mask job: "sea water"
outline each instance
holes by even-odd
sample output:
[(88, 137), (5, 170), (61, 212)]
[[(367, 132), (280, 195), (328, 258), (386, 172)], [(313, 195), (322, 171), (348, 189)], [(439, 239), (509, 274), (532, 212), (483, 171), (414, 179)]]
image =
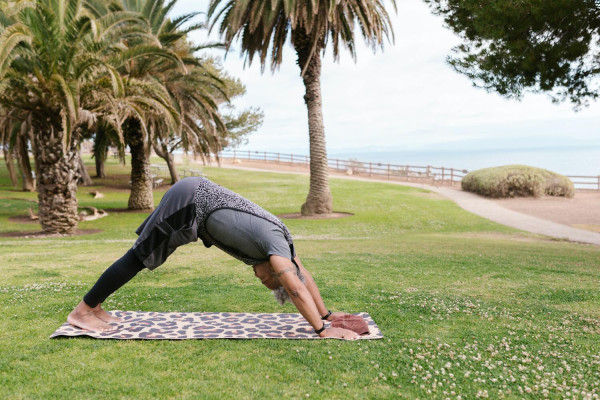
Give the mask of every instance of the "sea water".
[(461, 151), (420, 150), (404, 151), (377, 151), (345, 150), (337, 153), (334, 149), (329, 149), (327, 157), (347, 160), (354, 159), (363, 162), (369, 162), (386, 163), (402, 165), (442, 167), (471, 171), (483, 168), (513, 164), (520, 164), (542, 168), (565, 175), (576, 176), (600, 176), (600, 148), (575, 147), (557, 148), (542, 148), (477, 150)]

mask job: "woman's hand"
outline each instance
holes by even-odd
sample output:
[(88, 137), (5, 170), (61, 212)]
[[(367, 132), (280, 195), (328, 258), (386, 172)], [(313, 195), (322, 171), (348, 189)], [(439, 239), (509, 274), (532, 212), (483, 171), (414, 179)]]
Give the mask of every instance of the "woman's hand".
[(320, 337), (327, 338), (327, 337), (338, 338), (349, 340), (353, 340), (358, 338), (358, 334), (350, 330), (341, 328), (337, 328), (329, 327), (319, 334)]

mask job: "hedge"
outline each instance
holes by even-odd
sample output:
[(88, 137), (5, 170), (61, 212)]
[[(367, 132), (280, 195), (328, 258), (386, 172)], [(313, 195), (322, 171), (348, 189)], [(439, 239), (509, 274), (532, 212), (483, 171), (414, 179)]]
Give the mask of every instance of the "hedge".
[(508, 165), (503, 166), (481, 169), (469, 173), (462, 179), (461, 184), (463, 190), (476, 193), (488, 197), (496, 198), (519, 197), (540, 197), (545, 195), (552, 196), (573, 197), (575, 193), (574, 185), (567, 177), (544, 169), (522, 165)]

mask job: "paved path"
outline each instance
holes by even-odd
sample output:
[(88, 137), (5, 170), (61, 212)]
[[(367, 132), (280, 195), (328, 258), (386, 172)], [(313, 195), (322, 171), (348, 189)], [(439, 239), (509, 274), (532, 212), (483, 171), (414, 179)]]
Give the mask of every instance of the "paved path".
[(472, 193), (462, 191), (443, 187), (434, 187), (423, 185), (424, 188), (441, 194), (457, 203), (461, 208), (480, 216), (495, 222), (522, 230), (561, 239), (565, 239), (570, 241), (600, 245), (600, 233), (598, 233), (576, 228), (542, 219), (505, 208), (492, 201)]
[[(347, 176), (332, 175), (336, 178), (396, 184), (420, 188), (438, 193), (452, 200), (465, 210), (492, 221), (524, 231), (576, 242), (600, 245), (600, 233), (575, 228), (565, 225), (556, 223), (507, 209), (492, 201), (475, 194), (446, 187), (438, 187), (429, 185), (406, 182), (402, 182)], [(222, 167), (269, 172), (308, 174), (307, 172), (279, 171), (271, 169), (251, 168), (224, 164)]]

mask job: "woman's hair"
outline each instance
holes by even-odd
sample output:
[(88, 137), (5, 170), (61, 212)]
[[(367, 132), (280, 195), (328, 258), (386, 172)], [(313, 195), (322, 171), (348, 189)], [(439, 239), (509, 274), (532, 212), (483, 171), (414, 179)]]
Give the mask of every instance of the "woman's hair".
[[(283, 305), (287, 302), (291, 302), (291, 300), (287, 292), (283, 286), (280, 286), (279, 288), (272, 291), (275, 298), (279, 303), (281, 305)], [(298, 266), (296, 266), (296, 272), (298, 277), (303, 284), (305, 284), (305, 278), (303, 274), (301, 272)]]

